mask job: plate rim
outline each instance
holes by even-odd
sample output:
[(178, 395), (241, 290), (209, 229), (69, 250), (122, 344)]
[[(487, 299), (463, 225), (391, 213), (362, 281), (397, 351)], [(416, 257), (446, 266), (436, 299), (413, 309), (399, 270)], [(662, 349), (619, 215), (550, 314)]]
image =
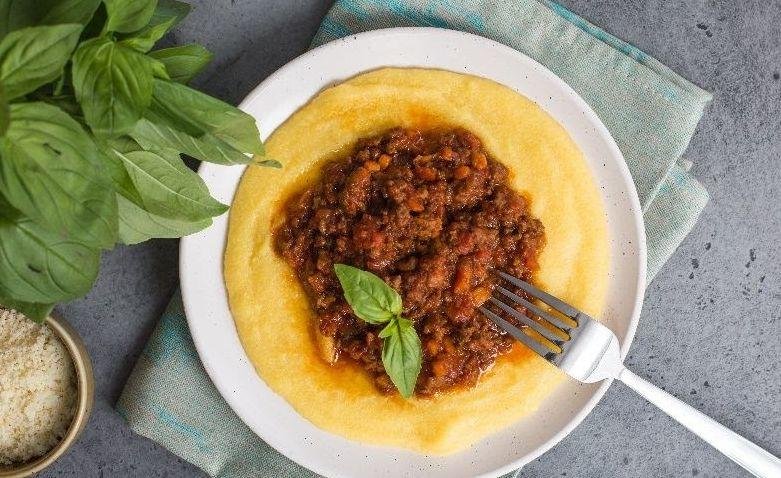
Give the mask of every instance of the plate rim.
[[(644, 299), (647, 269), (647, 241), (640, 202), (636, 187), (623, 155), (613, 137), (599, 117), (580, 95), (562, 79), (538, 61), (511, 47), (483, 36), (457, 30), (433, 27), (390, 27), (362, 32), (335, 39), (305, 52), (291, 60), (269, 75), (247, 94), (237, 107), (244, 110), (267, 88), (286, 72), (306, 63), (324, 51), (354, 42), (389, 35), (427, 34), (460, 36), (482, 43), (487, 47), (502, 50), (536, 66), (540, 73), (555, 83), (570, 95), (588, 118), (613, 155), (622, 160), (617, 162), (617, 167), (628, 189), (627, 193), (631, 206), (632, 224), (638, 241), (637, 248), (638, 262), (635, 298), (625, 337), (619, 348), (624, 359), (635, 337)], [(227, 391), (228, 385), (224, 383), (208, 359), (206, 340), (199, 332), (194, 311), (188, 308), (187, 282), (189, 265), (187, 261), (190, 245), (199, 233), (181, 238), (179, 249), (179, 270), (181, 295), (188, 327), (200, 360), (210, 380), (231, 409), (250, 430), (267, 444), (286, 458), (307, 469), (326, 476), (341, 476), (341, 472), (309, 462), (302, 462), (275, 446), (273, 436), (270, 431), (262, 432), (254, 429), (239, 410), (238, 398)], [(572, 432), (599, 403), (614, 380), (610, 378), (604, 381), (580, 410), (557, 432), (533, 451), (496, 469), (475, 476), (482, 477), (496, 477), (515, 470), (544, 454)], [(221, 166), (202, 162), (198, 166), (198, 173), (203, 179), (208, 169)], [(318, 93), (333, 84), (324, 83)]]

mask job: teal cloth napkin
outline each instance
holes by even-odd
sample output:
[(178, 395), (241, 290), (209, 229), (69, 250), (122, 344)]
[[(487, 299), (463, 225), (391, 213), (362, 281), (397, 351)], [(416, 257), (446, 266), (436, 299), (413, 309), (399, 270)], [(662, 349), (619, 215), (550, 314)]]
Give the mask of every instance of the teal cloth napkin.
[[(688, 162), (681, 158), (712, 95), (679, 76), (653, 58), (550, 1), (514, 0), (488, 2), (477, 0), (338, 0), (324, 19), (312, 46), (358, 32), (394, 26), (430, 26), (461, 30), (483, 35), (515, 48), (546, 66), (576, 90), (590, 105), (610, 131), (624, 155), (635, 182), (643, 208), (648, 242), (648, 278), (649, 282), (693, 226), (709, 197), (703, 187), (687, 172)], [(134, 431), (155, 441), (212, 476), (228, 478), (309, 476), (313, 474), (282, 456), (253, 434), (220, 397), (201, 365), (188, 330), (179, 294), (175, 295), (137, 363), (116, 406)]]

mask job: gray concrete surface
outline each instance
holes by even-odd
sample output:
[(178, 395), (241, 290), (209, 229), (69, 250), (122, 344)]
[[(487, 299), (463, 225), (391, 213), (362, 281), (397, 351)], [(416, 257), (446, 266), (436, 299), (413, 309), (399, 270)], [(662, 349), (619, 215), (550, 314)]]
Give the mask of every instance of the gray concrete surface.
[[(712, 200), (694, 230), (649, 287), (640, 326), (627, 363), (634, 371), (781, 456), (781, 205), (781, 4), (778, 0), (737, 2), (723, 1), (568, 0), (562, 3), (609, 31), (634, 44), (715, 95), (686, 155), (695, 163), (693, 170), (710, 191)], [(81, 441), (42, 477), (188, 477), (205, 475), (152, 442), (131, 433), (112, 408), (136, 358), (177, 283), (177, 241), (155, 241), (131, 248), (121, 247), (105, 255), (98, 284), (85, 299), (58, 307), (83, 335), (94, 361), (97, 384), (96, 408)], [(591, 415), (565, 440), (523, 470), (522, 477), (675, 476), (719, 477), (746, 476), (744, 472), (623, 386), (616, 383)], [(193, 13), (170, 40), (179, 43), (198, 41), (215, 52), (216, 61), (197, 83), (207, 91), (235, 103), (272, 71), (305, 50), (330, 1), (197, 0)]]

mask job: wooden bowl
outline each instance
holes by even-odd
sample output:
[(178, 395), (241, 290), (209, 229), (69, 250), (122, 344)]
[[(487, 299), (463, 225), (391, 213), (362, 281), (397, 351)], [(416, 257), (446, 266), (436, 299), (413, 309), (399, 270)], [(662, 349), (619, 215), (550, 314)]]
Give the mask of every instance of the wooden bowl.
[(62, 440), (49, 451), (42, 456), (23, 463), (4, 467), (0, 465), (0, 478), (22, 478), (31, 476), (41, 471), (50, 465), (60, 457), (74, 444), (85, 427), (92, 409), (94, 398), (94, 378), (92, 364), (89, 354), (83, 342), (77, 332), (63, 319), (56, 316), (49, 316), (45, 322), (66, 347), (72, 357), (77, 377), (77, 407), (70, 426)]

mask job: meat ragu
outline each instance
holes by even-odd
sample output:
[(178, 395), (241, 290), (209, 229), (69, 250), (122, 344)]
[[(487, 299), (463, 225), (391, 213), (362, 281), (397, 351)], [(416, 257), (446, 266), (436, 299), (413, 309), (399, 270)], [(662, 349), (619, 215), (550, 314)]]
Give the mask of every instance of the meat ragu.
[(477, 136), (464, 130), (422, 132), (414, 129), (395, 129), (385, 134), (360, 141), (348, 159), (327, 164), (317, 183), (293, 197), (286, 207), (284, 221), (276, 232), (276, 248), (302, 282), (317, 316), (316, 328), (325, 360), (333, 363), (347, 361), (366, 369), (381, 392), (390, 393), (396, 391), (381, 362), (382, 339), (377, 336), (382, 326), (371, 325), (355, 317), (345, 300), (332, 266), (336, 263), (348, 264), (375, 273), (401, 294), (404, 307), (403, 316), (412, 320), (423, 345), (423, 363), (414, 392), (420, 396), (429, 396), (458, 387), (472, 387), (499, 356), (512, 350), (513, 340), (475, 309), (490, 297), (496, 282), (492, 269), (502, 270), (529, 281), (537, 268), (537, 257), (545, 242), (543, 224), (530, 213), (526, 199), (507, 185), (507, 168), (489, 157)]

